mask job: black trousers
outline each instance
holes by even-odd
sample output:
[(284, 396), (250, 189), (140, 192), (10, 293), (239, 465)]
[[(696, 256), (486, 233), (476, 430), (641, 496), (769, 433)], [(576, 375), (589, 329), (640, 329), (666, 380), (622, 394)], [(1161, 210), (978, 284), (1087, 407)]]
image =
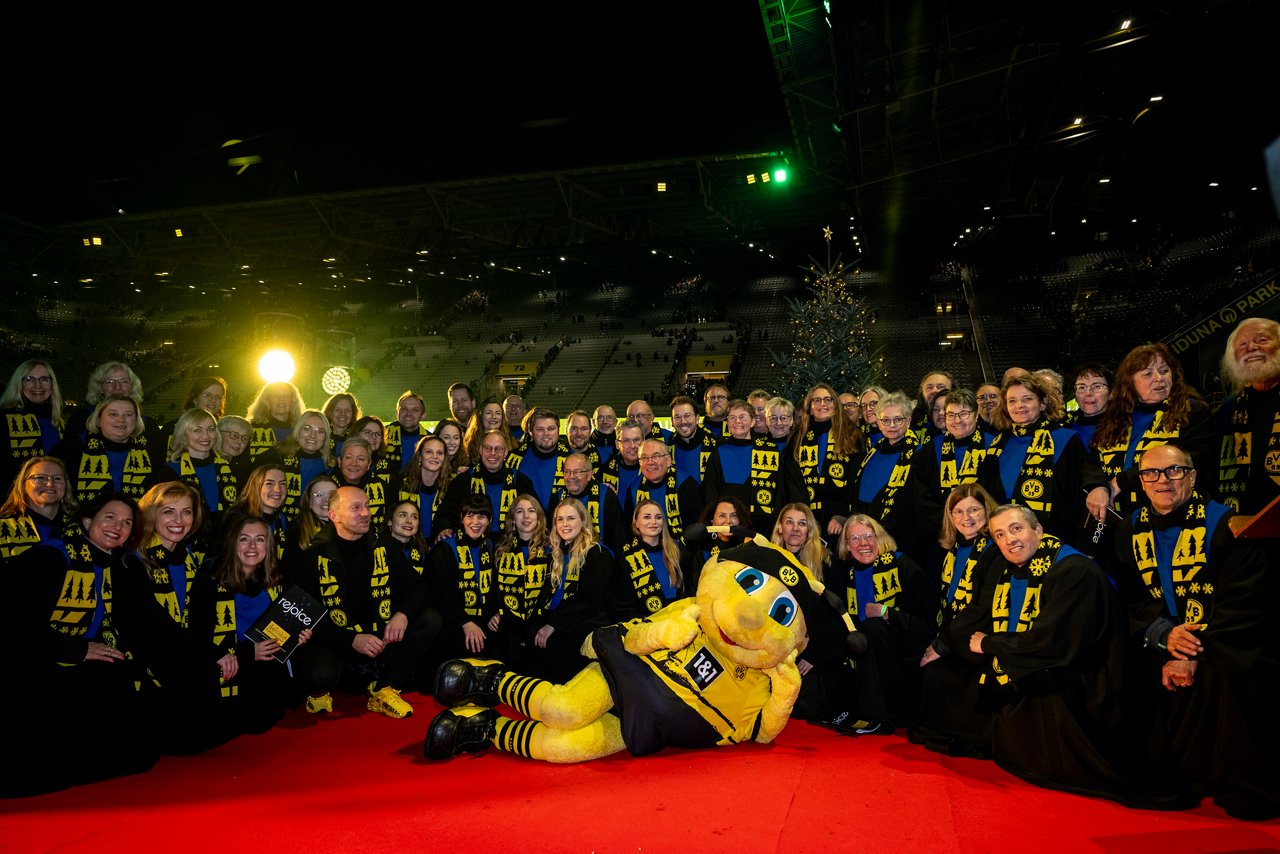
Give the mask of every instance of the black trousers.
[(388, 645), (380, 655), (371, 659), (349, 647), (338, 649), (318, 643), (308, 643), (299, 648), (293, 657), (297, 673), (310, 696), (319, 696), (340, 687), (349, 690), (361, 690), (371, 682), (378, 688), (389, 686), (402, 690), (413, 688), (413, 674), (440, 631), (442, 617), (436, 609), (427, 607), (409, 625), (402, 640)]

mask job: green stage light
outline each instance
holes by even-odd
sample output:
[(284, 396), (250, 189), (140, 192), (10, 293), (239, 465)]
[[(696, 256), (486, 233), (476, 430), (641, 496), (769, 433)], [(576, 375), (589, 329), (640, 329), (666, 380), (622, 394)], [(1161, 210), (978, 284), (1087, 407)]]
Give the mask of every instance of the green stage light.
[(774, 171), (773, 176), (773, 180), (778, 183), (785, 183), (788, 179), (788, 174), (786, 169), (781, 168)]

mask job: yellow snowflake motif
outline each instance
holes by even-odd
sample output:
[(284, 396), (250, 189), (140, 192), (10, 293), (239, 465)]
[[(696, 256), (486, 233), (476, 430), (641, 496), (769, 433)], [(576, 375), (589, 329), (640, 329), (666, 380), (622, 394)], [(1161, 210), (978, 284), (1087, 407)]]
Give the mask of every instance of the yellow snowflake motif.
[(1037, 577), (1045, 574), (1050, 568), (1052, 564), (1051, 558), (1047, 556), (1043, 556), (1032, 560), (1029, 566), (1030, 572)]
[(1203, 586), (1203, 590), (1204, 594), (1209, 595), (1213, 595), (1213, 586), (1209, 583), (1205, 583)]
[(1200, 586), (1198, 582), (1193, 582), (1189, 585), (1189, 589), (1192, 594), (1200, 593)]
[(1186, 596), (1186, 587), (1183, 585), (1179, 585), (1175, 587), (1175, 592), (1178, 597), (1181, 598)]

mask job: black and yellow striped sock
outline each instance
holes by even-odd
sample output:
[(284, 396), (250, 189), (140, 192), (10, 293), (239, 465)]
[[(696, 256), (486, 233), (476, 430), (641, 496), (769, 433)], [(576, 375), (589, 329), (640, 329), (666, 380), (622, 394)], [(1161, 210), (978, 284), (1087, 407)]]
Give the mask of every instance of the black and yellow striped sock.
[(509, 752), (527, 758), (540, 758), (533, 755), (533, 737), (537, 728), (544, 725), (536, 721), (528, 720), (518, 721), (499, 717), (496, 724), (496, 733), (492, 741), (495, 747), (505, 752)]
[(500, 702), (510, 706), (527, 717), (539, 717), (536, 713), (548, 691), (553, 687), (553, 683), (531, 677), (521, 676), (512, 672), (507, 672), (502, 676), (497, 691)]

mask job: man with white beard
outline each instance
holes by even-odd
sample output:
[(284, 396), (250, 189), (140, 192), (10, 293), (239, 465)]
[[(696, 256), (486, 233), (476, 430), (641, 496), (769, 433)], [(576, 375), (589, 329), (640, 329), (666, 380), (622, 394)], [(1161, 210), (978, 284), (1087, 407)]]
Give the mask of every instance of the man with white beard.
[(1280, 323), (1266, 318), (1253, 317), (1243, 320), (1229, 336), (1222, 361), (1221, 379), (1231, 395), (1220, 412), (1222, 435), (1218, 489), (1225, 504), (1245, 515), (1257, 513), (1280, 493)]

